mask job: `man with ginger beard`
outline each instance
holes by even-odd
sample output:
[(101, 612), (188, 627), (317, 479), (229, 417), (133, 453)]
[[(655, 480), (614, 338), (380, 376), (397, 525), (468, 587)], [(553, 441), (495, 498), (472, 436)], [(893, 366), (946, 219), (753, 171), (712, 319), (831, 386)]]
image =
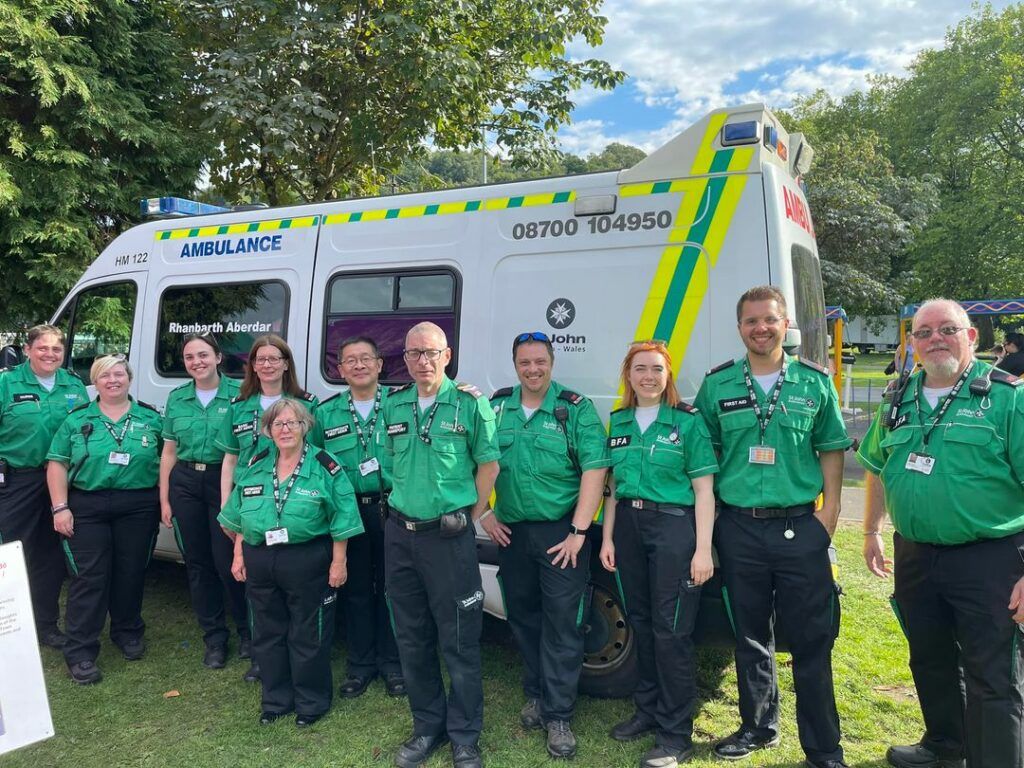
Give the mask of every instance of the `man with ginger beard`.
[(914, 316), (912, 332), (923, 366), (881, 407), (857, 454), (868, 471), (864, 556), (869, 570), (883, 579), (891, 572), (881, 534), (886, 512), (893, 520), (895, 590), (892, 604), (910, 645), (910, 663), (926, 729), (919, 744), (889, 748), (887, 761), (898, 768), (963, 768), (1000, 768), (1023, 765), (1024, 655), (1021, 630), (1024, 614), (1024, 396), (1019, 379), (974, 358), (977, 334), (963, 309), (955, 302), (938, 299), (924, 303)]

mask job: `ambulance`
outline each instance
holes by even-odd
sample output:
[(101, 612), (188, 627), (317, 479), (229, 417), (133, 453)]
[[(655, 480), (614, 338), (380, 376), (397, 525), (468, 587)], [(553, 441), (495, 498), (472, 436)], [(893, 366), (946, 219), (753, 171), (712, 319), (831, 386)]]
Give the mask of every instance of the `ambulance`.
[[(813, 226), (801, 181), (814, 155), (802, 134), (789, 134), (762, 103), (716, 110), (629, 169), (618, 171), (408, 194), (147, 221), (120, 234), (88, 268), (52, 319), (68, 336), (68, 365), (85, 378), (96, 355), (126, 352), (134, 368), (133, 396), (162, 408), (170, 391), (187, 379), (181, 359), (181, 338), (191, 332), (214, 331), (225, 352), (225, 373), (240, 377), (252, 339), (269, 331), (285, 337), (294, 352), (302, 384), (323, 399), (344, 387), (337, 370), (339, 341), (360, 333), (376, 338), (384, 358), (382, 382), (399, 385), (409, 380), (401, 354), (405, 331), (419, 321), (434, 321), (446, 331), (454, 355), (447, 375), (489, 392), (516, 382), (510, 351), (515, 334), (541, 330), (553, 338), (556, 380), (592, 399), (605, 419), (618, 401), (620, 364), (631, 340), (666, 340), (675, 363), (680, 394), (690, 401), (709, 367), (743, 353), (736, 329), (735, 304), (747, 287), (773, 283), (787, 296), (792, 322), (786, 348), (827, 365), (824, 299)], [(600, 695), (619, 695), (635, 680), (635, 649), (614, 579), (597, 565), (595, 545), (583, 690)], [(494, 547), (485, 537), (478, 538), (488, 613), (504, 617)], [(176, 556), (174, 539), (164, 530), (156, 554)], [(152, 211), (175, 214), (172, 201), (157, 199)], [(726, 611), (700, 611), (704, 614), (725, 622)]]

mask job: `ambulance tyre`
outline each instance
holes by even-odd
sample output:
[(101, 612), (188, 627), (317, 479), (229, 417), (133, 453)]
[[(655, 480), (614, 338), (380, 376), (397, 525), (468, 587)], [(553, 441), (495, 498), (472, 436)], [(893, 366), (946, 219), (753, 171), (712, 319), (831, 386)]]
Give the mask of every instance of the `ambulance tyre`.
[(591, 573), (589, 609), (584, 616), (584, 660), (579, 686), (580, 693), (599, 698), (622, 698), (630, 696), (633, 692), (637, 677), (637, 656), (634, 634), (626, 618), (626, 614), (614, 575), (603, 569), (594, 556), (591, 566)]

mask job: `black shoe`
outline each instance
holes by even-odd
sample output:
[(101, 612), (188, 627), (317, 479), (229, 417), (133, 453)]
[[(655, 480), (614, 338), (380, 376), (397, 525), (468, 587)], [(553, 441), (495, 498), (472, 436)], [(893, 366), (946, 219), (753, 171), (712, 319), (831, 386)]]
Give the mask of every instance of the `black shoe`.
[(262, 725), (268, 725), (288, 715), (288, 712), (272, 712), (264, 711), (260, 713), (259, 724)]
[(577, 746), (575, 737), (568, 722), (564, 721), (553, 720), (546, 723), (547, 737), (546, 744), (547, 752), (554, 758), (570, 759), (575, 756)]
[(296, 727), (303, 728), (311, 726), (322, 719), (325, 713), (318, 714), (314, 714), (304, 715), (300, 714), (296, 715), (295, 721)]
[(533, 730), (542, 728), (543, 724), (540, 709), (540, 702), (535, 697), (527, 700), (520, 713), (520, 722), (523, 728), (527, 730)]
[(892, 746), (887, 751), (886, 757), (889, 764), (898, 768), (964, 768), (966, 761), (962, 758), (940, 758), (931, 751), (919, 744), (904, 746)]
[(127, 641), (120, 646), (124, 659), (128, 661), (136, 661), (142, 659), (145, 653), (145, 645), (142, 638), (134, 638)]
[(431, 756), (438, 749), (448, 742), (448, 737), (446, 733), (442, 733), (435, 736), (412, 736), (397, 748), (393, 763), (400, 768), (417, 768)]
[(628, 720), (618, 723), (611, 729), (610, 734), (613, 739), (624, 742), (632, 741), (654, 731), (655, 727), (655, 723), (651, 720), (643, 716), (636, 711)]
[(679, 749), (667, 746), (656, 745), (641, 758), (640, 768), (675, 768), (680, 764), (689, 761), (693, 754), (694, 750), (692, 746), (684, 749)]
[(454, 768), (482, 768), (482, 761), (479, 749), (476, 744), (466, 745), (462, 744), (458, 745), (453, 745), (453, 764)]
[(713, 751), (715, 756), (727, 760), (738, 760), (746, 757), (755, 751), (775, 747), (781, 742), (778, 735), (765, 739), (760, 738), (751, 731), (742, 728), (736, 732), (715, 745)]
[(40, 645), (55, 649), (60, 649), (64, 648), (68, 641), (67, 635), (55, 627), (45, 631), (38, 632), (38, 641)]
[(209, 669), (223, 669), (226, 665), (226, 647), (222, 645), (214, 645), (206, 648), (202, 664)]
[(241, 659), (251, 659), (251, 638), (247, 636), (242, 636), (239, 640), (239, 644), (238, 657)]
[(261, 678), (261, 673), (259, 665), (253, 661), (248, 670), (243, 675), (243, 681), (251, 683), (260, 682)]
[(344, 698), (351, 699), (361, 696), (375, 677), (375, 675), (363, 676), (356, 676), (349, 676), (339, 687), (339, 694)]
[(821, 761), (813, 761), (808, 758), (805, 762), (805, 768), (850, 768), (843, 760), (830, 759)]
[(95, 684), (102, 680), (102, 673), (93, 661), (83, 661), (68, 665), (69, 673), (72, 679), (76, 684), (83, 685)]
[(407, 695), (407, 689), (404, 677), (401, 673), (386, 673), (384, 676), (385, 689), (388, 696), (395, 697), (403, 697)]

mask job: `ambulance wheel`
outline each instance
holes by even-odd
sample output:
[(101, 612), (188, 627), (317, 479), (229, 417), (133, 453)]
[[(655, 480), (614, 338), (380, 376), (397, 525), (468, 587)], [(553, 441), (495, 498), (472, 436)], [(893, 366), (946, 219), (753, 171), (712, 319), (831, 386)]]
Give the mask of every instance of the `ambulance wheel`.
[(584, 622), (584, 660), (579, 686), (580, 692), (593, 697), (604, 698), (621, 698), (631, 696), (635, 687), (637, 676), (637, 655), (634, 634), (626, 619), (625, 611), (613, 575), (598, 566), (598, 570), (592, 570), (590, 609)]

